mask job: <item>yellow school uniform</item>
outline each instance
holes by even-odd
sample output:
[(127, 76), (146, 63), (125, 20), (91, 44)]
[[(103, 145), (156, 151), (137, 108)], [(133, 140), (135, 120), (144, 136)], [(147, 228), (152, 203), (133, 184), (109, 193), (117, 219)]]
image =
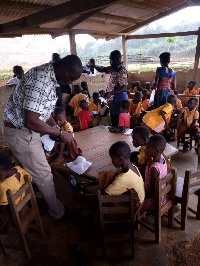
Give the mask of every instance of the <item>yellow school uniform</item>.
[(81, 110), (80, 106), (79, 108), (79, 103), (81, 100), (85, 100), (88, 101), (88, 100), (87, 96), (81, 93), (77, 94), (71, 99), (71, 100), (69, 104), (71, 106), (74, 108), (74, 116), (77, 116), (78, 114)]
[[(153, 130), (157, 131), (156, 129), (163, 124), (163, 128), (160, 130), (163, 130), (165, 125), (164, 121), (160, 113), (162, 111), (166, 112), (165, 113), (166, 118), (169, 124), (170, 121), (173, 109), (173, 106), (169, 103), (166, 104), (161, 106), (160, 107), (153, 110), (148, 113), (143, 117), (143, 121)], [(158, 132), (160, 132), (159, 130)]]
[[(184, 119), (183, 117), (184, 123), (185, 124), (188, 126), (190, 126), (193, 122), (194, 120), (198, 120), (199, 118), (199, 112), (195, 109), (197, 108), (193, 109), (195, 110), (189, 111), (189, 109), (190, 108), (186, 107), (183, 109), (183, 113)], [(197, 124), (198, 126), (198, 123)]]
[(137, 114), (135, 115), (140, 116), (140, 113), (144, 111), (143, 107), (142, 102), (140, 102), (137, 104), (133, 104), (132, 100), (129, 100), (130, 102), (129, 112), (132, 117), (133, 114)]
[(197, 89), (196, 91), (194, 87), (190, 92), (189, 89), (190, 88), (186, 89), (183, 93), (185, 95), (197, 95), (198, 94), (197, 91)]
[[(31, 181), (32, 179), (32, 178), (30, 174), (20, 167), (18, 166), (16, 166), (17, 172), (20, 173), (20, 180), (17, 179), (15, 175), (13, 175), (0, 182), (0, 205), (7, 205), (8, 203), (6, 192), (9, 188), (12, 192), (12, 194), (14, 194), (24, 185), (25, 181), (24, 179), (25, 175), (28, 175)], [(25, 194), (25, 192), (14, 202), (17, 204), (24, 198)]]
[(61, 126), (61, 130), (63, 131), (70, 132), (72, 132), (73, 134), (74, 137), (73, 129), (73, 128), (71, 124), (69, 122), (65, 121), (66, 122), (62, 125), (64, 126)]
[(197, 91), (197, 95), (199, 95), (200, 93), (200, 88), (198, 88)]
[[(129, 170), (128, 172), (124, 173), (123, 173), (121, 168), (117, 171), (117, 175), (114, 180), (105, 190), (106, 193), (110, 195), (120, 195), (133, 188), (134, 188), (137, 193), (141, 203), (142, 202), (144, 201), (145, 194), (144, 187), (144, 183), (141, 175), (140, 175), (139, 176), (130, 169)], [(138, 169), (138, 171), (139, 175), (140, 173)]]
[(182, 103), (180, 99), (178, 99), (177, 106), (178, 110), (179, 109), (183, 108)]
[(100, 109), (100, 104), (96, 105), (96, 104), (93, 103), (95, 102), (91, 102), (90, 104), (89, 102), (89, 113), (93, 111), (99, 111)]
[(153, 158), (147, 157), (145, 152), (146, 146), (141, 146), (139, 150), (139, 157), (138, 162), (140, 165), (144, 165), (149, 163), (153, 160), (151, 159)]
[(147, 111), (149, 107), (149, 99), (144, 99), (146, 100), (142, 101), (142, 104), (144, 111)]

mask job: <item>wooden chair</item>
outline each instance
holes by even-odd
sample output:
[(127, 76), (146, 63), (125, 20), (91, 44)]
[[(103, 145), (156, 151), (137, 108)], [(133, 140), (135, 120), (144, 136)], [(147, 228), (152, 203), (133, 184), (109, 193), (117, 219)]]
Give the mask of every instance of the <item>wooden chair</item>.
[[(17, 237), (13, 243), (11, 244), (6, 244), (1, 241), (0, 242), (0, 243), (3, 248), (4, 254), (6, 254), (6, 249), (15, 249), (24, 251), (24, 252), (29, 260), (31, 257), (31, 255), (26, 241), (25, 234), (29, 228), (38, 229), (42, 236), (44, 236), (44, 232), (37, 204), (32, 186), (31, 182), (28, 176), (25, 176), (25, 184), (21, 187), (19, 191), (13, 195), (10, 189), (9, 191), (8, 189), (7, 194), (8, 202), (10, 207), (12, 216), (17, 233)], [(28, 208), (28, 210), (25, 216), (21, 220), (19, 214), (19, 213), (22, 209), (29, 201), (32, 208)], [(15, 201), (20, 197), (24, 192), (26, 194), (25, 195), (23, 199), (16, 205)], [(35, 220), (36, 224), (34, 225), (31, 223)], [(17, 244), (19, 244), (20, 241), (21, 247)]]
[(139, 117), (135, 114), (134, 113), (131, 117), (130, 124), (130, 128), (132, 129), (140, 125), (141, 120), (140, 117)]
[[(98, 190), (99, 208), (100, 212), (100, 216), (101, 228), (104, 239), (104, 245), (105, 255), (107, 255), (107, 243), (122, 242), (131, 241), (131, 256), (134, 257), (134, 223), (136, 216), (142, 207), (142, 203), (136, 211), (134, 203), (134, 192), (132, 188), (128, 194), (118, 196), (102, 195), (100, 190), (99, 192)], [(122, 226), (120, 228), (128, 228), (128, 232), (118, 233), (120, 232), (110, 232), (111, 227), (117, 224)]]
[(180, 122), (181, 114), (176, 115), (172, 116), (169, 124), (170, 129), (174, 132), (174, 138), (177, 139), (177, 136), (178, 128), (180, 124)]
[[(175, 199), (175, 203), (180, 203), (181, 205), (181, 210), (179, 210), (174, 213), (175, 219), (176, 222), (181, 225), (181, 230), (185, 230), (187, 218), (187, 212), (188, 210), (195, 214), (197, 220), (200, 220), (200, 170), (194, 171), (188, 171), (188, 169), (185, 173), (185, 178), (179, 177), (177, 179), (176, 194)], [(188, 208), (189, 196), (193, 194), (197, 195), (198, 198), (197, 211), (195, 211), (189, 207)], [(181, 219), (180, 220), (175, 217), (181, 215)]]
[(81, 122), (79, 117), (73, 116), (69, 116), (69, 121), (70, 119), (69, 123), (70, 122), (74, 130), (74, 132), (81, 131), (82, 129), (82, 127)]
[[(196, 138), (194, 137), (194, 133), (186, 133), (184, 138), (184, 142), (188, 142), (190, 147), (190, 151), (192, 149), (193, 145), (192, 146), (192, 141), (195, 140), (195, 145), (197, 144), (196, 142)], [(177, 120), (178, 118), (177, 125), (177, 148), (179, 148), (180, 144), (183, 143), (181, 139), (178, 135), (178, 128), (180, 127), (181, 123), (181, 116), (179, 113)]]
[[(171, 228), (173, 224), (174, 214), (175, 191), (176, 189), (176, 177), (177, 177), (175, 168), (174, 170), (173, 168), (170, 173), (163, 179), (157, 179), (155, 183), (155, 209), (151, 213), (155, 216), (154, 217), (155, 226), (153, 227), (148, 224), (142, 218), (145, 216), (146, 212), (140, 213), (138, 216), (138, 223), (146, 228), (155, 234), (155, 240), (158, 245), (161, 241), (161, 217), (165, 215), (168, 211), (168, 226)], [(166, 196), (167, 200), (165, 204), (161, 206), (162, 196)], [(165, 188), (161, 189), (164, 184), (166, 184)]]

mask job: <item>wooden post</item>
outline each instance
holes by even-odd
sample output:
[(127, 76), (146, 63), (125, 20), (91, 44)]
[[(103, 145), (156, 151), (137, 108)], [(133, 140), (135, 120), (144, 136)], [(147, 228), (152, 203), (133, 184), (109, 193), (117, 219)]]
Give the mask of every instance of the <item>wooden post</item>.
[(124, 34), (122, 37), (122, 41), (123, 55), (123, 62), (126, 67), (127, 71), (128, 70), (128, 66), (127, 55), (127, 42), (126, 37)]
[[(200, 51), (200, 32), (199, 33), (197, 39), (197, 43), (195, 57), (194, 67), (195, 71), (197, 70), (199, 65)], [(199, 32), (200, 30), (200, 29), (199, 27)], [(196, 74), (195, 75), (196, 77)]]
[(77, 55), (76, 47), (75, 34), (73, 31), (70, 31), (69, 34), (70, 48), (71, 55), (72, 54)]

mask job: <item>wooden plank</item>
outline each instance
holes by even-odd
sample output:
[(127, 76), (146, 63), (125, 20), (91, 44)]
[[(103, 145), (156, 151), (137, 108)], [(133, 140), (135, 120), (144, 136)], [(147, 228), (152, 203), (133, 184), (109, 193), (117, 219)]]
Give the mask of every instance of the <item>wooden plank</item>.
[(122, 41), (123, 55), (123, 62), (126, 67), (127, 70), (128, 68), (127, 53), (127, 43), (126, 36), (122, 36)]
[(99, 8), (104, 8), (109, 6), (118, 1), (114, 0), (103, 0), (99, 1), (83, 0), (85, 1), (79, 0), (72, 0), (74, 1), (69, 1), (52, 7), (46, 8), (46, 9), (30, 15), (14, 21), (3, 24), (0, 25), (0, 32), (1, 34), (14, 32), (19, 30), (28, 28), (42, 24), (51, 22), (67, 17), (67, 16), (84, 14), (94, 10), (99, 10)]
[[(75, 137), (77, 142), (83, 153), (83, 156), (89, 161), (93, 163), (86, 172), (80, 176), (92, 179), (97, 179), (99, 172), (104, 171), (111, 170), (116, 171), (116, 168), (112, 164), (111, 159), (109, 155), (109, 149), (111, 145), (119, 140), (128, 142), (126, 143), (131, 147), (131, 151), (139, 150), (133, 147), (132, 142), (132, 136), (127, 136), (123, 134), (117, 133), (110, 133), (105, 126), (97, 126), (99, 127), (92, 128), (75, 133)], [(178, 152), (178, 150), (169, 144), (167, 144), (164, 154), (168, 157), (170, 157)], [(76, 174), (66, 166), (61, 165), (57, 165), (52, 168), (63, 173)], [(68, 162), (72, 159), (68, 160)]]
[(131, 23), (141, 21), (138, 19), (134, 19), (121, 16), (108, 14), (104, 13), (97, 12), (99, 13), (95, 13), (92, 17), (101, 18), (108, 20), (117, 21), (127, 22)]
[(77, 55), (76, 47), (75, 34), (74, 32), (70, 32), (69, 35), (70, 49), (70, 53), (74, 55)]
[(128, 40), (135, 39), (141, 39), (156, 38), (171, 37), (180, 36), (184, 36), (197, 35), (199, 34), (199, 30), (197, 31), (191, 31), (183, 32), (167, 33), (152, 34), (136, 35), (130, 35), (126, 36), (127, 41)]

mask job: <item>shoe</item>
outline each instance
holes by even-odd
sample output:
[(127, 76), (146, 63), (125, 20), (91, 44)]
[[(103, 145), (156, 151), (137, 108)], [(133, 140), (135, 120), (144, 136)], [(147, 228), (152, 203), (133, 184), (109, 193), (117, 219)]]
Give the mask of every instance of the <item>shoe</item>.
[(77, 182), (75, 178), (73, 177), (75, 176), (70, 175), (69, 178), (69, 183), (70, 187), (73, 192), (80, 192), (82, 188), (81, 187)]

